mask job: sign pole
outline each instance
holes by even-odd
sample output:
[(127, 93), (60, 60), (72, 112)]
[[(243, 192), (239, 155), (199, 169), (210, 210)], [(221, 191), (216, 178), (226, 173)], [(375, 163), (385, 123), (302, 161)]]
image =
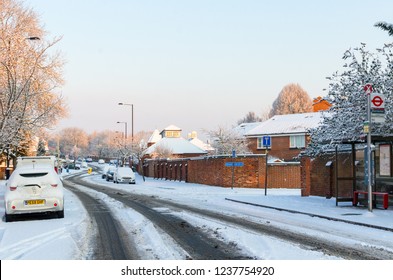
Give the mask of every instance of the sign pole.
[(267, 196), (267, 192), (268, 176), (268, 150), (271, 145), (271, 136), (263, 136), (263, 139), (262, 143), (265, 148), (266, 161), (265, 162), (265, 196)]
[(372, 181), (371, 174), (372, 174), (371, 170), (372, 166), (371, 161), (371, 131), (372, 127), (371, 118), (371, 101), (372, 85), (370, 84), (366, 84), (364, 88), (365, 91), (367, 95), (367, 116), (369, 127), (367, 135), (367, 154), (366, 152), (367, 160), (367, 165), (368, 187), (368, 209), (371, 213), (373, 211), (372, 198)]
[[(234, 174), (235, 164), (233, 161), (232, 166), (232, 185), (231, 189), (235, 188), (234, 187)], [(232, 154), (232, 158), (235, 158), (236, 156), (236, 152), (233, 148)]]
[(268, 148), (266, 145), (266, 161), (265, 166), (266, 164), (265, 179), (265, 196), (267, 196), (267, 191), (268, 175)]

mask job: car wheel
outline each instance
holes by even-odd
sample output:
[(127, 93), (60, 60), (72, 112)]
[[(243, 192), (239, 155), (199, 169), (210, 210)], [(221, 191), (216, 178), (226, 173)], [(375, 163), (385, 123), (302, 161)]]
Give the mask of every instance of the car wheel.
[(10, 214), (5, 213), (5, 222), (12, 222), (13, 220), (13, 216)]
[(64, 209), (60, 211), (57, 211), (57, 214), (58, 218), (64, 218)]
[(109, 181), (109, 178), (107, 176), (106, 181)]

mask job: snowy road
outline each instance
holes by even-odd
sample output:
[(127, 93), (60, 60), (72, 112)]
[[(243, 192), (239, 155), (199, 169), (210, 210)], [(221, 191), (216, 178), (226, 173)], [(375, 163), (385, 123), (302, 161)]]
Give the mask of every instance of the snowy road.
[(261, 202), (294, 207), (307, 211), (318, 209), (328, 215), (338, 215), (342, 218), (387, 225), (386, 221), (391, 221), (391, 211), (376, 211), (371, 215), (360, 208), (330, 207), (331, 202), (320, 198), (300, 198), (296, 190), (281, 190), (269, 191), (269, 197), (261, 196), (263, 190), (237, 189), (228, 189), (175, 182), (167, 182), (148, 178), (144, 183), (141, 177), (137, 177), (137, 185), (119, 185), (104, 181), (99, 174), (88, 175), (82, 172), (80, 180), (71, 176), (67, 179), (76, 193), (66, 191), (66, 215), (64, 219), (37, 220), (28, 220), (12, 223), (0, 222), (0, 259), (133, 259), (156, 260), (211, 259), (268, 259), (272, 260), (317, 259), (393, 259), (393, 232), (358, 226), (295, 214), (231, 202), (225, 199), (249, 200), (256, 199)]
[[(229, 236), (225, 236), (227, 231), (233, 231), (233, 235), (256, 235), (252, 238), (259, 244), (276, 244), (282, 248), (291, 248), (295, 252), (303, 250), (306, 255), (317, 254), (313, 258), (375, 259), (393, 259), (393, 253), (373, 246), (361, 246), (355, 243), (344, 244), (342, 240), (351, 238), (347, 233), (338, 231), (341, 223), (331, 223), (331, 227), (305, 223), (297, 224), (296, 220), (284, 223), (286, 227), (291, 226), (293, 230), (283, 230), (281, 221), (274, 222), (272, 218), (253, 217), (248, 215), (239, 215), (238, 211), (234, 213), (226, 213), (208, 208), (191, 206), (187, 203), (174, 202), (173, 199), (161, 199), (155, 195), (145, 195), (132, 192), (132, 187), (125, 189), (112, 188), (113, 184), (105, 187), (97, 181), (93, 183), (80, 181), (76, 183), (83, 184), (96, 192), (103, 194), (108, 198), (119, 202), (142, 215), (149, 222), (155, 225), (153, 227), (168, 237), (175, 246), (182, 248), (179, 252), (183, 259), (261, 259), (260, 253), (250, 251), (250, 245), (243, 241), (233, 240)], [(161, 245), (158, 250), (150, 247), (151, 256), (147, 256), (143, 252), (139, 252), (140, 258), (144, 259), (153, 257), (158, 258)], [(172, 182), (162, 182), (160, 188), (171, 189)], [(315, 234), (304, 234), (304, 228), (315, 232)], [(363, 236), (358, 236), (362, 243), (364, 242)], [(250, 240), (249, 236), (244, 240)], [(341, 242), (336, 240), (341, 238)]]

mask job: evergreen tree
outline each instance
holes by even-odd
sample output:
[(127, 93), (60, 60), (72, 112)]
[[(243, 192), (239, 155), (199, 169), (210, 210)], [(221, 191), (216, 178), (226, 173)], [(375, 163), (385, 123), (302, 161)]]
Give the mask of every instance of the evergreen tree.
[(381, 124), (372, 124), (370, 128), (372, 135), (385, 136), (392, 135), (393, 131), (392, 106), (393, 74), (393, 44), (386, 45), (375, 53), (368, 51), (364, 43), (358, 48), (350, 49), (345, 52), (343, 58), (346, 62), (342, 73), (335, 72), (330, 78), (329, 91), (327, 99), (332, 105), (330, 109), (325, 113), (323, 113), (323, 120), (320, 126), (310, 131), (311, 141), (306, 151), (308, 155), (314, 156), (343, 142), (354, 142), (361, 141), (366, 137), (363, 131), (365, 121), (367, 121), (367, 95), (364, 90), (365, 84), (372, 84), (374, 93), (385, 94), (385, 122)]
[(37, 156), (45, 156), (46, 154), (46, 144), (44, 140), (40, 139), (38, 143), (37, 152)]
[(393, 24), (391, 24), (384, 22), (378, 22), (373, 26), (378, 27), (383, 30), (388, 32), (389, 36), (393, 36)]

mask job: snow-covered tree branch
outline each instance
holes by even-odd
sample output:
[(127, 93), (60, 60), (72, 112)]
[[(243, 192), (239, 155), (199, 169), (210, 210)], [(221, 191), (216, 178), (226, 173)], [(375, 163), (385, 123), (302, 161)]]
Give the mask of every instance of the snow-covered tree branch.
[(385, 107), (385, 122), (380, 124), (371, 124), (371, 135), (386, 136), (393, 134), (393, 118), (392, 114), (393, 106), (392, 102), (393, 78), (393, 45), (388, 43), (374, 53), (367, 50), (366, 45), (362, 43), (360, 47), (347, 50), (342, 57), (345, 62), (342, 73), (337, 72), (328, 78), (330, 81), (327, 99), (332, 105), (328, 112), (324, 113), (324, 118), (322, 124), (318, 127), (310, 131), (311, 137), (311, 142), (307, 149), (307, 154), (314, 156), (322, 152), (323, 150), (344, 142), (358, 142), (364, 140), (364, 134), (363, 130), (365, 121), (367, 121), (367, 95), (364, 90), (364, 86), (368, 83), (373, 85), (373, 92), (385, 95), (386, 102)]
[(0, 4), (0, 152), (7, 146), (18, 146), (26, 135), (33, 135), (39, 128), (48, 128), (56, 124), (58, 120), (66, 114), (65, 104), (61, 96), (53, 91), (62, 84), (62, 68), (64, 63), (59, 53), (52, 53), (52, 47), (58, 43), (61, 38), (56, 38), (51, 41), (44, 40), (45, 32), (39, 24), (37, 15), (30, 9), (23, 7), (22, 3), (16, 0), (3, 0)]
[(212, 146), (216, 151), (216, 155), (231, 155), (234, 149), (238, 154), (242, 154), (249, 153), (249, 149), (247, 143), (247, 139), (238, 133), (234, 129), (230, 129), (223, 126), (219, 126), (216, 130), (208, 131), (207, 134), (212, 141)]

